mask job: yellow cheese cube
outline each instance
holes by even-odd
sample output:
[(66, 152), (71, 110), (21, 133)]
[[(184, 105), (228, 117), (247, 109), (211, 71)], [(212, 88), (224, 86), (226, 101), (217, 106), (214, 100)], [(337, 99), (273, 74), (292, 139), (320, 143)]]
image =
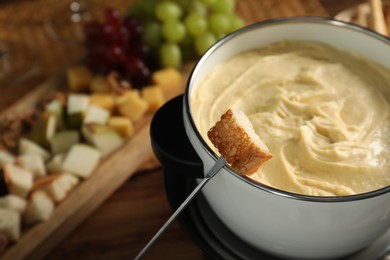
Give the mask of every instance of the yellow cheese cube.
[(107, 80), (104, 76), (100, 75), (95, 75), (91, 80), (90, 84), (90, 88), (91, 92), (96, 93), (106, 93), (110, 92), (110, 85), (109, 85)]
[(113, 111), (114, 105), (114, 97), (110, 94), (91, 94), (90, 97), (90, 104), (91, 104), (102, 107), (103, 108), (109, 111)]
[(165, 100), (164, 97), (163, 91), (160, 87), (156, 86), (147, 86), (149, 87), (144, 87), (142, 90), (142, 95), (143, 99), (147, 101), (149, 105), (149, 110), (150, 112), (154, 112), (158, 110), (164, 103)]
[(122, 136), (125, 137), (129, 137), (133, 135), (134, 133), (134, 128), (132, 122), (129, 118), (121, 116), (114, 116), (110, 117), (107, 124), (110, 127), (113, 129)]
[(92, 78), (92, 73), (87, 67), (83, 65), (78, 65), (80, 66), (75, 66), (68, 69), (67, 74), (67, 78), (69, 86), (70, 89), (74, 91), (79, 91), (88, 89)]
[(160, 86), (163, 89), (164, 93), (168, 93), (178, 89), (180, 87), (181, 83), (181, 75), (179, 71), (174, 68), (170, 67), (169, 67), (156, 71), (152, 74), (152, 79), (155, 84)]
[(117, 98), (116, 103), (119, 113), (124, 116), (128, 117), (134, 122), (136, 122), (142, 118), (143, 116), (147, 111), (149, 106), (147, 102), (143, 99), (141, 97), (139, 91), (135, 90), (129, 90)]

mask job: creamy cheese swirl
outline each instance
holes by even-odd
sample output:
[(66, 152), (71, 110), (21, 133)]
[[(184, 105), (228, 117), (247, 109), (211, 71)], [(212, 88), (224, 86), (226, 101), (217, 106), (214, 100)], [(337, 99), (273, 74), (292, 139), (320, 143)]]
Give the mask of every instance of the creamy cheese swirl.
[(246, 113), (254, 126), (256, 132), (268, 147), (273, 158), (250, 177), (254, 180), (279, 189), (300, 194), (323, 196), (341, 196), (368, 192), (390, 185), (390, 122), (389, 118), (390, 80), (390, 71), (367, 59), (317, 42), (295, 41), (274, 44), (265, 48), (241, 53), (216, 66), (191, 93), (191, 106), (192, 114), (198, 128), (205, 140), (213, 147), (207, 138), (207, 132), (229, 107), (238, 107)]

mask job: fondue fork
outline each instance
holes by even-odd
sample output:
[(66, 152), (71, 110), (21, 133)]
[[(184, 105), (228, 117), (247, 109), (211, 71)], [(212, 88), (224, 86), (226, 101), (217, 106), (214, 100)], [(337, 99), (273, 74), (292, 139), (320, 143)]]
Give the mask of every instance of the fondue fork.
[(135, 260), (141, 259), (142, 257), (152, 246), (159, 238), (169, 226), (186, 207), (199, 192), (207, 183), (209, 181), (226, 165), (227, 161), (223, 157), (219, 157), (210, 170), (202, 180), (196, 187), (182, 203), (160, 229), (146, 245), (136, 257)]

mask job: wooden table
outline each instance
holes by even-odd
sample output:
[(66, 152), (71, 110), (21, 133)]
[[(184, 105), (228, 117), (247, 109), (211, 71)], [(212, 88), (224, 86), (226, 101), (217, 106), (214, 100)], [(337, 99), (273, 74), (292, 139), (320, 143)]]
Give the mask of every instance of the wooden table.
[[(152, 169), (139, 171), (129, 179), (98, 208), (75, 230), (47, 254), (47, 259), (133, 259), (143, 247), (168, 218), (172, 212), (165, 194), (162, 167), (156, 164)], [(363, 1), (355, 0), (261, 0), (238, 0), (237, 12), (243, 16), (248, 24), (270, 18), (289, 16), (332, 16), (341, 10)], [(144, 259), (204, 259), (203, 253), (184, 231), (179, 224), (175, 221), (146, 255)], [(47, 75), (41, 76), (14, 87), (0, 89), (1, 94), (0, 111), (16, 99), (21, 91), (26, 91), (32, 86), (33, 82), (37, 82)], [(6, 1), (2, 8), (0, 7), (0, 24), (6, 20), (5, 16), (1, 14), (1, 10), (20, 10), (13, 5), (25, 6), (35, 1)], [(61, 48), (70, 48), (56, 45), (52, 49), (54, 55), (61, 56)], [(126, 1), (114, 1), (117, 6), (123, 6), (127, 5)], [(26, 22), (20, 18), (13, 26), (18, 26)], [(30, 18), (37, 21), (39, 20), (38, 14), (34, 13)], [(0, 38), (4, 36), (5, 30), (0, 30)], [(48, 70), (51, 74), (55, 73), (55, 68)], [(44, 0), (37, 2), (43, 5)], [(54, 61), (47, 59), (48, 64)]]

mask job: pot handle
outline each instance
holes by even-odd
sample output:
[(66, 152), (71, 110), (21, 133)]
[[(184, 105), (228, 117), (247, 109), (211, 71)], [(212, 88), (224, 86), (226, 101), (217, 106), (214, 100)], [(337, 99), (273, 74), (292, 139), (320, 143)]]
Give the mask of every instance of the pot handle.
[(157, 111), (152, 120), (150, 128), (150, 132), (152, 147), (153, 151), (157, 158), (163, 166), (165, 170), (175, 174), (186, 175), (186, 177), (199, 178), (203, 178), (203, 163), (192, 146), (186, 134), (183, 118), (183, 95), (180, 95), (167, 102)]

